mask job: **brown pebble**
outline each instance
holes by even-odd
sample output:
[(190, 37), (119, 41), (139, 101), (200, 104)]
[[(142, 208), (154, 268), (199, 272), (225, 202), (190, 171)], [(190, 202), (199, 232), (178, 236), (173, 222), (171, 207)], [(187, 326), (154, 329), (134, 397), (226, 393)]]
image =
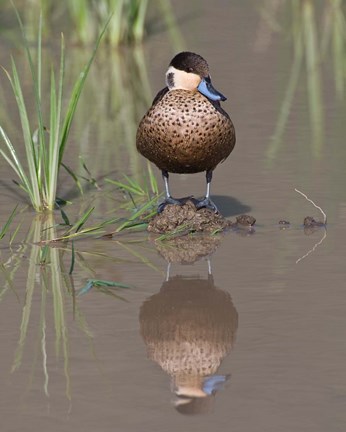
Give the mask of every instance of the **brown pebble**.
[(237, 216), (236, 219), (237, 224), (245, 226), (252, 226), (255, 224), (256, 220), (253, 216), (244, 214), (243, 215)]
[(285, 220), (281, 220), (277, 223), (279, 223), (279, 225), (285, 226), (290, 225), (290, 222)]
[(316, 221), (313, 217), (309, 216), (308, 216), (304, 218), (304, 223), (303, 221), (304, 227), (324, 227), (325, 225), (324, 223), (320, 221)]

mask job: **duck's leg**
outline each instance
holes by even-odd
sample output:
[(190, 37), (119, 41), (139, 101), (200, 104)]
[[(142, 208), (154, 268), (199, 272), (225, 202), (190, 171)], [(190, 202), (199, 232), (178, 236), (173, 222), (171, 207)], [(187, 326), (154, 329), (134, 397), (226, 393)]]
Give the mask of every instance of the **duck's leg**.
[(166, 195), (165, 199), (158, 207), (158, 213), (161, 213), (167, 204), (171, 204), (182, 205), (182, 202), (178, 200), (173, 198), (170, 193), (169, 186), (169, 173), (166, 171), (162, 170), (162, 176), (164, 181), (165, 187), (165, 195)]
[(168, 200), (172, 198), (170, 193), (169, 186), (169, 173), (166, 171), (162, 171), (162, 176), (164, 181), (165, 189), (166, 200)]
[(210, 187), (212, 179), (213, 172), (214, 171), (210, 170), (206, 172), (206, 179), (207, 185), (205, 198), (203, 200), (199, 201), (195, 204), (197, 209), (202, 208), (207, 208), (215, 212), (216, 213), (218, 213), (218, 209), (214, 203), (210, 198)]

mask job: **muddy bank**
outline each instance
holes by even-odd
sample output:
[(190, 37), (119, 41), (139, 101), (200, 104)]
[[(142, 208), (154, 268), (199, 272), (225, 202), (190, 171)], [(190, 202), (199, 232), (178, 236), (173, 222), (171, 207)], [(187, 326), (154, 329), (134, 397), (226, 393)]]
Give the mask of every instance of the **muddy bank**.
[[(175, 234), (181, 237), (190, 233), (204, 233), (209, 234), (226, 231), (230, 229), (239, 233), (247, 235), (255, 232), (254, 228), (256, 220), (253, 216), (245, 214), (237, 216), (234, 222), (225, 218), (219, 213), (215, 213), (211, 210), (206, 208), (197, 209), (192, 201), (188, 201), (183, 205), (167, 205), (162, 212), (156, 215), (150, 220), (147, 228), (148, 232), (156, 234)], [(311, 216), (306, 216), (303, 222), (303, 226), (305, 234), (310, 234), (317, 229), (326, 227), (326, 223), (321, 221), (316, 220)], [(291, 223), (283, 218), (278, 223), (279, 229), (286, 229), (291, 227)]]
[(180, 230), (188, 232), (202, 232), (211, 233), (217, 231), (222, 231), (230, 227), (232, 223), (224, 218), (222, 215), (215, 213), (211, 210), (204, 208), (197, 210), (193, 202), (188, 201), (183, 205), (167, 205), (161, 213), (154, 216), (152, 220), (149, 223), (147, 230), (150, 232), (159, 234), (170, 233), (179, 229)]
[(165, 234), (179, 231), (181, 234), (193, 232), (206, 233), (211, 233), (224, 231), (230, 228), (245, 227), (252, 227), (255, 223), (255, 218), (249, 215), (241, 215), (236, 218), (236, 222), (233, 222), (224, 218), (221, 214), (215, 213), (211, 210), (206, 208), (197, 209), (192, 201), (188, 201), (183, 205), (167, 205), (161, 213), (154, 216), (149, 223), (147, 228), (148, 232), (159, 234)]

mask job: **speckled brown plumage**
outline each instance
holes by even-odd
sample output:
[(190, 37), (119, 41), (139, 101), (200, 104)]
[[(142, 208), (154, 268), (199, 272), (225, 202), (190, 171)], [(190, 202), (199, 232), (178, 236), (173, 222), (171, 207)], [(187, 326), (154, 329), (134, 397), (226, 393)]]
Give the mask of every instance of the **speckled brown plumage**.
[(212, 102), (206, 97), (197, 91), (178, 89), (170, 90), (166, 88), (161, 91), (154, 100), (153, 104), (139, 125), (136, 142), (138, 151), (157, 166), (161, 170), (174, 173), (194, 173), (212, 170), (230, 154), (235, 144), (235, 132), (233, 124), (227, 113), (223, 111), (218, 102)]
[(229, 293), (215, 287), (213, 278), (210, 274), (206, 280), (196, 277), (177, 276), (171, 277), (163, 283), (159, 293), (152, 295), (141, 305), (139, 318), (141, 333), (147, 349), (148, 357), (160, 366), (171, 378), (171, 387), (177, 397), (174, 403), (176, 410), (185, 414), (192, 414), (208, 412), (212, 407), (217, 387), (208, 392), (205, 386), (206, 378), (215, 376), (222, 361), (232, 348), (235, 342), (238, 320), (238, 315)]
[(140, 323), (141, 333), (147, 347), (149, 357), (156, 362), (170, 375), (182, 377), (208, 376), (216, 372), (222, 360), (231, 349), (235, 341), (235, 337), (238, 324), (238, 315), (229, 293), (215, 287), (212, 276), (206, 280), (198, 278), (186, 278), (179, 276), (175, 276), (164, 282), (159, 293), (152, 296), (143, 303), (140, 310)]

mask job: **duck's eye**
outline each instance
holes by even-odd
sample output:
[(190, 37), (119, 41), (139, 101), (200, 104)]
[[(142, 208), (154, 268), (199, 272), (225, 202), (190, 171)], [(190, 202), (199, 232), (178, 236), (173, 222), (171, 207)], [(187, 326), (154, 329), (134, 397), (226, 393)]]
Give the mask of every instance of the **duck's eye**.
[(195, 70), (191, 67), (189, 67), (187, 71), (189, 72), (193, 72)]

